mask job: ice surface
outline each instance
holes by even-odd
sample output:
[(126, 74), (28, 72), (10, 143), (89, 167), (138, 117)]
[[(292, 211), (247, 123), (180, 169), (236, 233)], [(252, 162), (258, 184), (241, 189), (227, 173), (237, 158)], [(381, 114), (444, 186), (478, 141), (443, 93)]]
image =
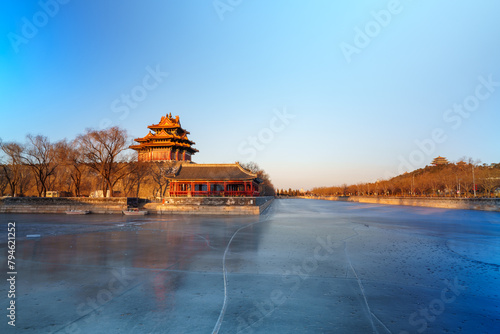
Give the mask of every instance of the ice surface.
[[(17, 321), (15, 331), (3, 320), (0, 326), (0, 333), (211, 333), (215, 329), (224, 333), (498, 333), (500, 318), (500, 213), (489, 212), (378, 205), (299, 199), (275, 200), (265, 215), (250, 217), (166, 215), (141, 218), (107, 215), (68, 216), (64, 215), (1, 215), (0, 248), (7, 255), (7, 222), (16, 221), (17, 245)], [(1, 306), (6, 315), (8, 285), (0, 286)], [(227, 285), (224, 293), (223, 256), (226, 251), (225, 262)], [(26, 239), (23, 235), (42, 234), (39, 239)], [(0, 261), (6, 269), (6, 255)]]

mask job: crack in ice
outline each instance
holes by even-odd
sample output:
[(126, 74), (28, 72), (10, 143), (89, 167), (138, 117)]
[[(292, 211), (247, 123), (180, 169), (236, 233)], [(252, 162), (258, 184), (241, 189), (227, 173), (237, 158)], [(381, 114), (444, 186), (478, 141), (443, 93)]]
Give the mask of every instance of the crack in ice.
[(392, 333), (379, 318), (372, 312), (371, 314), (389, 333), (392, 334)]
[(347, 250), (347, 244), (344, 240), (344, 251), (350, 267), (355, 276), (355, 277), (360, 288), (361, 293), (363, 297), (366, 308), (367, 308), (368, 314), (373, 331), (373, 332), (378, 334), (378, 332), (373, 321), (372, 314), (371, 310), (367, 301), (367, 300), (362, 283), (357, 274), (353, 266), (348, 253)]
[(270, 212), (269, 207), (265, 211), (266, 213), (264, 219), (260, 219), (253, 223), (248, 224), (239, 228), (239, 229), (234, 232), (227, 245), (224, 252), (222, 261), (223, 267), (224, 296), (223, 305), (218, 319), (216, 323), (212, 332), (213, 334), (217, 334), (219, 332), (227, 307), (227, 277), (226, 258), (229, 248), (233, 239), (238, 232), (248, 227), (261, 222), (268, 220), (270, 216)]

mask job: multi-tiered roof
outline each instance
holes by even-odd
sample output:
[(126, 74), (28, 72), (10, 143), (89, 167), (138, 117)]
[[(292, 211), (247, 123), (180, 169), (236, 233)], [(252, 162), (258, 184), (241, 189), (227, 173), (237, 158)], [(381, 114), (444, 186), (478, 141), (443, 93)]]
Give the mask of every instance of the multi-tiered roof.
[(159, 123), (148, 126), (151, 131), (144, 137), (133, 139), (140, 144), (129, 146), (138, 152), (138, 161), (191, 161), (191, 156), (199, 151), (191, 146), (196, 143), (189, 140), (187, 135), (191, 133), (181, 127), (179, 116), (173, 118), (171, 114), (162, 117)]
[(444, 157), (439, 156), (435, 158), (434, 159), (431, 163), (433, 166), (444, 165), (449, 163), (449, 161)]

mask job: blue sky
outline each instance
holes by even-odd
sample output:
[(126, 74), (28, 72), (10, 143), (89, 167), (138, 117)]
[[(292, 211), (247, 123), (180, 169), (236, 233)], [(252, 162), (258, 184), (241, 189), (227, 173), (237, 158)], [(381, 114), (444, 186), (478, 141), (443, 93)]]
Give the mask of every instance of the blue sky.
[(315, 186), (373, 181), (395, 175), (400, 171), (423, 167), (439, 154), (453, 161), (466, 155), (485, 163), (499, 162), (500, 125), (500, 28), (498, 24), (499, 2), (495, 1), (358, 1), (354, 2), (234, 0), (208, 1), (103, 1), (59, 0), (26, 1), (4, 0), (0, 6), (0, 137), (4, 141), (24, 142), (26, 134), (45, 134), (55, 141), (65, 138), (72, 139), (86, 129), (117, 125), (126, 129), (132, 138), (145, 136), (148, 125), (158, 122), (164, 114), (180, 115), (182, 126), (188, 130), (199, 151), (192, 159), (199, 163), (255, 161), (269, 173), (276, 186), (309, 189)]

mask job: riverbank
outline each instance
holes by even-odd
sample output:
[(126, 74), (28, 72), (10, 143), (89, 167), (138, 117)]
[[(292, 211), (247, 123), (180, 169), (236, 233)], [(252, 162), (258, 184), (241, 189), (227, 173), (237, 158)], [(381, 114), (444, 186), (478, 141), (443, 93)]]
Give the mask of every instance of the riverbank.
[(172, 197), (165, 199), (164, 203), (149, 203), (144, 206), (145, 209), (158, 214), (215, 214), (238, 215), (260, 215), (273, 201), (275, 197), (268, 196), (266, 197)]
[(455, 209), (478, 210), (487, 211), (495, 211), (500, 212), (500, 198), (456, 198), (434, 197), (380, 197), (358, 196), (305, 196), (301, 198), (341, 201), (376, 204), (397, 205), (431, 207), (436, 208)]
[[(174, 197), (164, 199), (164, 203), (152, 203), (140, 198), (139, 204), (139, 208), (148, 210), (151, 214), (173, 214), (177, 213), (184, 214), (216, 214), (239, 215), (258, 215), (262, 212), (271, 204), (274, 197)], [(4, 213), (63, 214), (67, 211), (72, 210), (87, 210), (92, 213), (103, 214), (121, 214), (127, 207), (127, 198), (123, 197), (105, 198), (79, 198), (75, 197), (61, 198), (15, 197), (0, 198), (0, 213)]]

